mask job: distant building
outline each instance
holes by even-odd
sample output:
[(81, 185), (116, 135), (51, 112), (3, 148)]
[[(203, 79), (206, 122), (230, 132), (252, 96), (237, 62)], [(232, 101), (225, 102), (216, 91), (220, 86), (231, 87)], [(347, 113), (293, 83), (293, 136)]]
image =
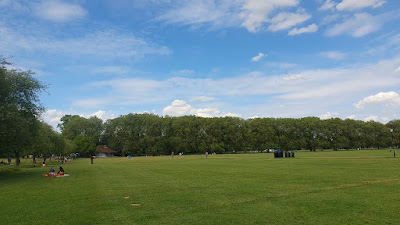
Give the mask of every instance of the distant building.
[(113, 157), (116, 152), (117, 154), (117, 152), (109, 148), (105, 145), (98, 145), (95, 154), (96, 152), (96, 157)]

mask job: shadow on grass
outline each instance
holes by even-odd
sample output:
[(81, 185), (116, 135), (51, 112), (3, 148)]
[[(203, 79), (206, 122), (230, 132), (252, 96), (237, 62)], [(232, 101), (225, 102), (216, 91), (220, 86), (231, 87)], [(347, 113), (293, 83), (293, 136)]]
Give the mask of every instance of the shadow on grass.
[(1, 184), (6, 184), (10, 181), (12, 183), (18, 181), (16, 180), (21, 180), (21, 181), (29, 178), (36, 177), (41, 178), (42, 176), (42, 171), (38, 168), (31, 168), (17, 167), (13, 165), (4, 165), (0, 166), (0, 176)]
[(0, 176), (4, 174), (12, 173), (13, 172), (19, 171), (21, 169), (14, 167), (16, 166), (10, 165), (0, 165)]

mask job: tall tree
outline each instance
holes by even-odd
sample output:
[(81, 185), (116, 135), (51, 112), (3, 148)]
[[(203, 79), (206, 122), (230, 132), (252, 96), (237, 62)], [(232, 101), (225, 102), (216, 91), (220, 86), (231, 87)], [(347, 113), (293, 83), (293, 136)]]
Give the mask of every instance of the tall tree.
[(12, 156), (16, 157), (16, 165), (19, 165), (19, 159), (33, 142), (39, 128), (39, 123), (37, 118), (44, 109), (40, 103), (38, 94), (45, 90), (46, 86), (32, 76), (36, 73), (30, 70), (25, 71), (14, 69), (7, 69), (7, 63), (2, 57), (0, 60), (0, 143), (2, 143), (2, 147), (0, 149), (0, 155), (7, 156)]
[(75, 138), (74, 143), (76, 147), (76, 151), (83, 155), (89, 156), (95, 153), (96, 147), (95, 143), (89, 137), (85, 135), (80, 135)]
[(62, 132), (62, 135), (66, 138), (70, 140), (74, 140), (81, 135), (85, 135), (89, 137), (96, 145), (100, 144), (100, 138), (103, 131), (103, 121), (100, 119), (94, 116), (87, 119), (83, 117), (76, 115), (66, 115), (61, 118), (61, 122), (58, 126)]
[(35, 156), (39, 155), (43, 155), (45, 156), (54, 154), (57, 155), (67, 155), (72, 152), (71, 144), (67, 146), (67, 140), (63, 137), (57, 132), (53, 130), (52, 126), (49, 125), (43, 122), (39, 122), (39, 131), (35, 138), (35, 140), (32, 144), (31, 147), (27, 153), (31, 154)]

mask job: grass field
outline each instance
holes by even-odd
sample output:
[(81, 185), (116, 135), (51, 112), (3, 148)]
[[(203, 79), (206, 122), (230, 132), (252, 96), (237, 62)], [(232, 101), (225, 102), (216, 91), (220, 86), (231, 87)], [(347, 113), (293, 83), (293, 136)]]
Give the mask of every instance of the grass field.
[(14, 171), (8, 166), (0, 165), (0, 224), (400, 224), (400, 158), (394, 158), (390, 150), (369, 150), (367, 151), (311, 152), (296, 152), (296, 158), (282, 159), (274, 159), (272, 154), (211, 155), (206, 159), (199, 156), (172, 157), (145, 157), (96, 159), (92, 166), (89, 159), (79, 159), (69, 162), (63, 166), (70, 176), (61, 178), (46, 178), (41, 175), (47, 173), (50, 168), (30, 168), (31, 161), (23, 162), (22, 167)]

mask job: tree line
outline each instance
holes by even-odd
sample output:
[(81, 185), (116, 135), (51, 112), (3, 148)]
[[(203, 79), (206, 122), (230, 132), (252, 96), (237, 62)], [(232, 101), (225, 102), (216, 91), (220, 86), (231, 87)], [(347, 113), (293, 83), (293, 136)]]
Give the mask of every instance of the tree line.
[(232, 117), (205, 118), (193, 116), (171, 117), (164, 117), (153, 114), (127, 114), (104, 122), (96, 117), (86, 118), (76, 115), (65, 115), (58, 126), (61, 132), (56, 131), (39, 118), (45, 109), (40, 103), (39, 94), (46, 90), (47, 86), (33, 77), (34, 72), (8, 68), (9, 63), (0, 56), (0, 157), (16, 157), (18, 166), (20, 156), (31, 155), (35, 156), (66, 155), (73, 153), (79, 153), (85, 155), (94, 154), (97, 145), (103, 144), (116, 151), (121, 155), (165, 155), (174, 152), (181, 152), (187, 154), (194, 154), (207, 152), (229, 153), (275, 149), (289, 150), (304, 149), (313, 151), (320, 149), (382, 148), (400, 145), (400, 120), (393, 120), (386, 124), (372, 121), (367, 122), (348, 119), (344, 120), (337, 118), (322, 120), (316, 117), (295, 118), (264, 118), (244, 119)]
[(75, 115), (67, 115), (62, 118), (62, 122), (59, 126), (64, 137), (72, 141), (76, 141), (83, 138), (97, 145), (101, 144), (106, 145), (121, 155), (150, 155), (171, 154), (171, 152), (181, 152), (187, 154), (194, 154), (207, 152), (228, 153), (255, 151), (262, 151), (266, 149), (297, 150), (307, 150), (314, 151), (318, 149), (330, 149), (383, 148), (400, 145), (400, 120), (395, 120), (385, 124), (372, 121), (367, 122), (348, 119), (344, 120), (337, 118), (322, 120), (317, 117), (308, 117), (296, 119), (292, 118), (264, 118), (244, 119), (233, 117), (204, 118), (193, 116), (171, 117), (163, 117), (153, 114), (130, 114), (111, 119), (103, 123), (100, 119), (93, 117), (88, 119)]

